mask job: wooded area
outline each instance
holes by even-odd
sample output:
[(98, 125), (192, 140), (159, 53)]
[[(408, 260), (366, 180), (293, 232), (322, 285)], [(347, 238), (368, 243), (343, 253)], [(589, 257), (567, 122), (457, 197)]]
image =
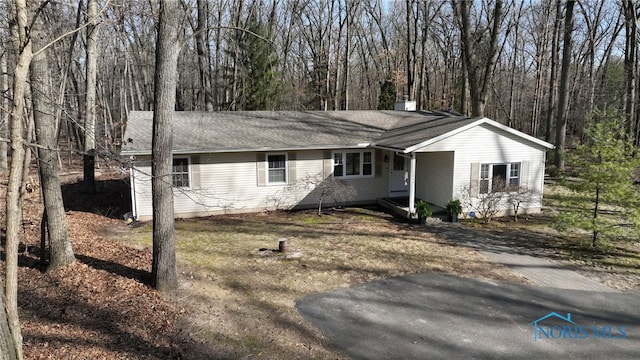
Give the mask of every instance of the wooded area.
[[(572, 1), (486, 1), (470, 2), (442, 1), (361, 1), (341, 0), (319, 1), (249, 1), (192, 1), (183, 4), (190, 16), (179, 61), (179, 77), (176, 93), (176, 110), (243, 110), (260, 109), (321, 110), (374, 109), (388, 106), (382, 88), (399, 101), (404, 94), (417, 101), (418, 109), (451, 109), (471, 115), (483, 115), (554, 143), (557, 117), (566, 117), (566, 133), (580, 136), (585, 114), (598, 107), (611, 106), (624, 109), (628, 115), (628, 131), (638, 141), (637, 90), (636, 4), (629, 0), (614, 2), (600, 0), (576, 1), (568, 39), (564, 30), (567, 10), (574, 7)], [(85, 1), (39, 3), (32, 6), (46, 30), (47, 41), (60, 37), (81, 26), (90, 25), (86, 30), (61, 38), (47, 51), (51, 75), (52, 96), (58, 104), (55, 113), (61, 120), (61, 145), (91, 154), (93, 129), (95, 125), (95, 147), (102, 156), (117, 149), (128, 110), (152, 110), (158, 8), (154, 2), (98, 1), (99, 14), (93, 26)], [(2, 64), (6, 62), (10, 79), (19, 52), (6, 25), (0, 34), (3, 43)], [(12, 12), (9, 2), (4, 2), (0, 14), (7, 25)], [(92, 95), (92, 53), (96, 53), (95, 101)], [(573, 45), (564, 50), (566, 40), (573, 39)], [(7, 112), (3, 111), (3, 124), (7, 124)], [(12, 99), (11, 93), (6, 91), (5, 99)], [(566, 57), (566, 72), (561, 72)]]
[[(583, 137), (586, 116), (598, 108), (614, 108), (625, 113), (625, 131), (636, 147), (640, 142), (637, 39), (638, 4), (632, 0), (539, 1), (489, 0), (470, 1), (294, 0), (189, 0), (176, 2), (171, 13), (176, 24), (186, 17), (186, 26), (174, 27), (165, 45), (157, 39), (162, 24), (160, 2), (119, 0), (35, 1), (0, 1), (0, 93), (0, 174), (10, 170), (6, 200), (6, 276), (4, 282), (8, 323), (11, 329), (20, 357), (20, 336), (15, 305), (17, 256), (23, 184), (33, 152), (37, 154), (46, 211), (43, 217), (43, 240), (49, 234), (50, 256), (42, 259), (53, 270), (75, 260), (64, 223), (56, 164), (63, 161), (62, 152), (84, 155), (86, 191), (95, 192), (93, 174), (95, 161), (116, 160), (129, 110), (191, 111), (254, 110), (333, 110), (388, 109), (405, 96), (417, 102), (418, 109), (453, 110), (472, 116), (485, 116), (558, 145), (553, 163), (560, 169), (564, 168), (564, 148)], [(170, 69), (173, 56), (177, 57), (177, 80), (165, 79), (157, 70), (164, 60)], [(168, 120), (159, 114), (158, 131), (168, 131), (166, 144), (171, 144)], [(168, 82), (161, 95), (156, 84), (160, 80)], [(176, 286), (173, 278), (165, 287)]]

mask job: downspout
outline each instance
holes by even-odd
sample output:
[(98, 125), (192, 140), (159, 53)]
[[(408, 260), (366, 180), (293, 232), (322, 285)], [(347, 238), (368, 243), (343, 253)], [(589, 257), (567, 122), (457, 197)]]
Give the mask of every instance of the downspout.
[(416, 157), (413, 151), (410, 158), (409, 177), (409, 212), (408, 216), (410, 219), (415, 212), (415, 187), (416, 179), (415, 175), (416, 163)]
[(130, 177), (131, 198), (132, 200), (132, 209), (133, 219), (137, 219), (137, 203), (135, 187), (135, 169), (133, 163), (133, 158), (129, 169)]

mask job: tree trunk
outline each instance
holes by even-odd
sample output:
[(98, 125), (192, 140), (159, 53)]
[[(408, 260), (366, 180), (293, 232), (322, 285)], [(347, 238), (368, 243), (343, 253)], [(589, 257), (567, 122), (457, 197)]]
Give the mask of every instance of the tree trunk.
[[(7, 52), (0, 54), (0, 93), (3, 94), (0, 104), (4, 110), (9, 108), (9, 96), (8, 92), (9, 86), (7, 66)], [(4, 141), (0, 141), (0, 175), (3, 175), (8, 169), (8, 144)], [(8, 137), (9, 111), (2, 111), (0, 114), (0, 138), (7, 139)]]
[(202, 88), (203, 96), (204, 110), (209, 111), (213, 111), (213, 97), (211, 88), (210, 73), (210, 52), (207, 44), (208, 32), (207, 28), (208, 4), (207, 0), (197, 0), (197, 21), (196, 34), (195, 32), (199, 68), (200, 72), (200, 84)]
[(345, 58), (343, 66), (342, 89), (342, 97), (343, 101), (342, 110), (350, 110), (349, 97), (350, 95), (349, 90), (351, 78), (351, 74), (350, 70), (351, 66), (350, 61), (352, 50), (352, 45), (351, 41), (353, 22), (355, 16), (354, 12), (358, 11), (358, 1), (351, 1), (347, 0), (346, 2), (347, 6), (345, 22), (346, 20), (345, 54)]
[(493, 12), (493, 22), (490, 35), (489, 44), (489, 52), (485, 61), (484, 66), (483, 77), (481, 81), (480, 102), (477, 116), (484, 116), (484, 110), (487, 104), (488, 100), (489, 89), (491, 88), (491, 79), (494, 72), (494, 68), (498, 58), (498, 40), (502, 19), (502, 7), (503, 5), (502, 0), (496, 0)]
[(634, 134), (636, 91), (637, 63), (637, 19), (635, 1), (631, 0), (624, 0), (623, 5), (625, 20), (625, 28), (626, 32), (625, 41), (625, 55), (624, 62), (626, 91), (625, 94), (625, 110), (627, 131), (630, 137), (635, 137)]
[[(86, 109), (85, 130), (84, 157), (83, 161), (84, 167), (84, 183), (87, 191), (92, 194), (96, 193), (95, 184), (95, 165), (96, 143), (96, 104), (97, 54), (97, 44), (96, 40), (97, 36), (97, 24), (95, 19), (97, 15), (97, 0), (88, 0), (87, 5), (87, 20), (90, 24), (87, 27), (86, 52)], [(50, 218), (53, 218), (52, 214), (48, 214)]]
[(412, 24), (413, 4), (413, 0), (405, 0), (406, 10), (406, 55), (406, 73), (407, 83), (406, 94), (409, 100), (413, 100), (412, 93), (414, 78), (413, 67), (413, 63), (414, 59), (412, 56), (412, 44), (414, 43), (412, 39)]
[(5, 360), (15, 360), (19, 359), (19, 353), (16, 349), (12, 336), (11, 328), (7, 316), (6, 305), (3, 297), (0, 295), (0, 359)]
[(469, 101), (469, 80), (466, 62), (463, 57), (462, 65), (461, 78), (462, 85), (461, 83), (460, 96), (460, 112), (465, 116), (470, 116)]
[[(221, 104), (225, 103), (224, 92), (225, 91), (220, 89), (224, 83), (221, 79), (221, 75), (225, 73), (220, 71), (221, 65), (221, 60), (222, 26), (217, 26), (215, 30), (214, 42), (215, 40), (214, 55), (214, 86), (212, 86), (214, 92), (213, 96), (215, 100), (215, 110), (219, 111), (223, 110)], [(220, 23), (221, 22), (222, 16), (222, 7), (218, 5), (218, 9), (217, 18)]]
[[(545, 70), (545, 66), (549, 42), (549, 36), (548, 21), (544, 20), (542, 27), (541, 32), (536, 39), (535, 44), (535, 66), (536, 70), (535, 83), (531, 113), (532, 118), (531, 123), (532, 132), (531, 135), (536, 136), (541, 129), (539, 127), (542, 108), (543, 88), (543, 78)], [(546, 3), (541, 9), (541, 15), (546, 19), (550, 16), (551, 10), (551, 3)]]
[(558, 83), (557, 78), (558, 74), (559, 38), (562, 14), (561, 9), (561, 0), (556, 0), (556, 14), (554, 22), (552, 38), (551, 64), (549, 74), (549, 93), (547, 107), (547, 113), (545, 131), (545, 141), (550, 142), (552, 135), (552, 125), (557, 113), (557, 107)]
[[(55, 123), (59, 125), (56, 131), (59, 135), (63, 117), (62, 115), (65, 110), (66, 94), (66, 87), (70, 76), (71, 68), (73, 61), (73, 55), (79, 32), (75, 32), (71, 37), (71, 40), (68, 48), (67, 55), (66, 64), (64, 64), (64, 60), (60, 60), (60, 68), (63, 68), (60, 78), (60, 85), (58, 89), (58, 96), (55, 113)], [(78, 2), (78, 10), (76, 16), (75, 28), (79, 28), (81, 25), (83, 2), (82, 0)], [(71, 133), (67, 134), (69, 142), (71, 138)], [(65, 123), (69, 122), (65, 119)], [(72, 148), (69, 145), (69, 150)], [(68, 125), (67, 128), (71, 128)]]
[(153, 249), (152, 278), (153, 284), (159, 291), (169, 291), (177, 288), (177, 275), (175, 251), (175, 236), (173, 202), (172, 175), (172, 120), (176, 101), (177, 67), (178, 56), (180, 51), (179, 29), (182, 11), (179, 0), (167, 0), (161, 2), (156, 52), (154, 107), (152, 145), (152, 194), (153, 216)]
[(471, 23), (471, 1), (467, 1), (459, 2), (452, 0), (454, 9), (459, 20), (462, 53), (468, 75), (470, 95), (471, 99), (471, 116), (478, 117), (484, 117), (484, 113), (488, 98), (494, 67), (497, 61), (498, 53), (497, 48), (498, 36), (501, 25), (502, 9), (503, 4), (501, 0), (496, 0), (492, 15), (493, 19), (488, 19), (487, 23), (492, 23), (489, 41), (489, 47), (486, 51), (486, 55), (483, 55), (484, 63), (476, 53), (481, 50), (475, 47), (475, 44), (480, 42), (475, 40), (472, 34)]
[(566, 4), (566, 9), (563, 40), (563, 53), (561, 73), (559, 93), (559, 100), (556, 124), (556, 138), (554, 164), (558, 170), (564, 170), (565, 164), (565, 147), (569, 97), (569, 75), (572, 59), (571, 60), (572, 44), (573, 18), (573, 11), (575, 0), (569, 0)]
[[(51, 83), (49, 70), (45, 51), (33, 56), (31, 64), (31, 74), (32, 102), (37, 142), (42, 146), (38, 148), (38, 161), (41, 186), (45, 209), (47, 216), (42, 219), (46, 221), (50, 242), (50, 258), (48, 271), (64, 267), (75, 260), (72, 248), (68, 236), (61, 187), (57, 172), (57, 127), (56, 118), (50, 109), (52, 108)], [(41, 39), (41, 33), (33, 27), (31, 33), (34, 48), (39, 49), (44, 43)]]
[(22, 214), (22, 195), (25, 149), (23, 134), (23, 125), (25, 121), (25, 95), (27, 88), (27, 81), (30, 63), (32, 59), (32, 45), (27, 33), (31, 21), (29, 21), (26, 0), (14, 0), (14, 11), (16, 15), (17, 31), (17, 48), (21, 50), (18, 55), (14, 71), (13, 90), (13, 104), (11, 110), (11, 116), (10, 143), (12, 152), (9, 179), (6, 198), (6, 225), (5, 264), (6, 268), (5, 275), (5, 294), (7, 315), (18, 358), (22, 359), (22, 338), (19, 321), (17, 303), (17, 286), (18, 248), (20, 241)]

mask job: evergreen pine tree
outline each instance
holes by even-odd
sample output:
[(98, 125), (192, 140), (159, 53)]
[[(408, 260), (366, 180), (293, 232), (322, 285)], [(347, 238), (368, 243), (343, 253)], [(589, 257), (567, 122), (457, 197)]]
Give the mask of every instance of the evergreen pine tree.
[(240, 38), (241, 64), (244, 75), (242, 90), (243, 88), (244, 110), (273, 110), (277, 105), (277, 98), (279, 87), (279, 75), (277, 71), (278, 59), (274, 45), (270, 40), (272, 34), (269, 33), (263, 21), (253, 14), (248, 19), (247, 31), (243, 32)]
[(380, 94), (378, 100), (378, 110), (393, 110), (396, 96), (395, 86), (392, 80), (385, 80), (381, 85)]
[(634, 170), (639, 166), (632, 143), (625, 131), (623, 115), (616, 111), (604, 110), (596, 110), (589, 117), (585, 133), (585, 142), (576, 145), (575, 151), (567, 157), (568, 168), (575, 176), (566, 178), (565, 185), (573, 192), (562, 198), (562, 204), (565, 209), (558, 217), (557, 226), (561, 228), (576, 227), (591, 232), (591, 246), (597, 247), (604, 239), (630, 232), (630, 230), (637, 230), (640, 224), (638, 207), (639, 203), (638, 190), (633, 184)]

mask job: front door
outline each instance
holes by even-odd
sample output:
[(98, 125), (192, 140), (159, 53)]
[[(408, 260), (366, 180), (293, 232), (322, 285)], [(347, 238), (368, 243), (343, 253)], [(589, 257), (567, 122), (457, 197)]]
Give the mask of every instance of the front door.
[(392, 153), (393, 160), (390, 169), (390, 188), (391, 196), (399, 196), (408, 194), (409, 176), (409, 159), (405, 157)]

